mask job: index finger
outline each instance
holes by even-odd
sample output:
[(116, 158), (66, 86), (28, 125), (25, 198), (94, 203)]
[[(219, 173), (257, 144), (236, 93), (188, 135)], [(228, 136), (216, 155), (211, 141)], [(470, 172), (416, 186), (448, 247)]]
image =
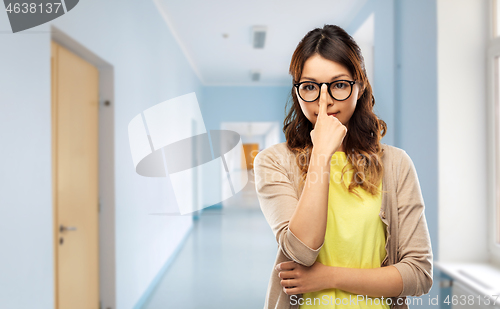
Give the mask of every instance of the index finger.
[(321, 87), (320, 91), (319, 106), (319, 114), (322, 114), (327, 115), (327, 87), (324, 83)]

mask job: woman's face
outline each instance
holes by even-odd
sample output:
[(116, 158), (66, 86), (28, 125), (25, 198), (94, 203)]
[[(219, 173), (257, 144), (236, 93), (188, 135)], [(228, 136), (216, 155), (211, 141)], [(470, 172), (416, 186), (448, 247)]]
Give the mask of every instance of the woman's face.
[[(349, 71), (342, 65), (336, 62), (322, 58), (319, 54), (315, 54), (307, 59), (304, 65), (301, 78), (298, 82), (307, 81), (313, 81), (318, 83), (327, 82), (332, 82), (336, 80), (347, 80), (352, 81), (353, 79)], [(348, 129), (348, 123), (355, 110), (357, 101), (361, 95), (358, 83), (355, 83), (352, 92), (348, 99), (343, 101), (338, 101), (334, 99), (327, 93), (327, 114), (334, 114)], [(296, 94), (301, 108), (304, 114), (314, 127), (318, 116), (319, 108), (319, 98), (312, 102), (306, 102), (301, 99), (297, 92), (297, 88), (295, 88)]]

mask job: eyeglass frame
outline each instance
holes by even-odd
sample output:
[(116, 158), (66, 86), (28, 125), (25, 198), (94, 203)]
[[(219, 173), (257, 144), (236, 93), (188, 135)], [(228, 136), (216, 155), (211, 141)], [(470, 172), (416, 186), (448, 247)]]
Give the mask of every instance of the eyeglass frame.
[[(321, 88), (323, 84), (327, 85), (327, 90), (330, 96), (337, 101), (344, 101), (350, 98), (351, 94), (352, 96), (353, 88), (354, 84), (356, 84), (356, 81), (344, 80), (335, 80), (335, 81), (328, 83), (319, 83), (311, 81), (305, 81), (294, 84), (294, 87), (296, 87), (298, 96), (304, 101), (310, 103), (315, 101), (318, 100), (321, 94)], [(318, 85), (320, 90), (318, 93), (318, 95), (314, 100), (310, 101), (305, 100), (301, 97), (299, 87), (299, 86), (304, 83), (312, 83)], [(344, 99), (340, 100), (335, 98), (332, 94), (330, 90), (330, 85), (331, 85), (339, 82), (347, 82), (349, 83), (351, 87), (349, 95)]]

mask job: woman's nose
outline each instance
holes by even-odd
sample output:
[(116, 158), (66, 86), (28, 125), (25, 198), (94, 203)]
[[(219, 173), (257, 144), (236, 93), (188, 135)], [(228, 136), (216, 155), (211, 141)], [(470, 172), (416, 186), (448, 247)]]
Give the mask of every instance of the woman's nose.
[[(324, 89), (326, 90), (325, 92), (327, 104), (327, 106), (333, 105), (334, 104), (334, 100), (330, 94), (329, 95), (328, 89)], [(320, 95), (317, 101), (319, 107), (319, 102), (323, 94), (320, 90)], [(322, 87), (326, 87), (328, 85), (324, 84), (320, 86)]]

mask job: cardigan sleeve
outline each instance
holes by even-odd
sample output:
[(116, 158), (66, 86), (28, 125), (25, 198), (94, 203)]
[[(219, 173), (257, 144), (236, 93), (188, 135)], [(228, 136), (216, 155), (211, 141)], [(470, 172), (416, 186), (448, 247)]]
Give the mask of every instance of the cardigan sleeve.
[(280, 249), (287, 258), (305, 266), (311, 266), (315, 262), (320, 250), (324, 243), (324, 241), (318, 249), (312, 249), (305, 244), (289, 230), (289, 221), (293, 214), (297, 206), (298, 202), (297, 192), (290, 180), (286, 170), (283, 165), (287, 158), (275, 152), (270, 148), (258, 153), (254, 160), (254, 164), (255, 182), (257, 194), (261, 209), (276, 238)]
[(396, 190), (398, 207), (399, 229), (398, 258), (399, 262), (392, 265), (396, 267), (401, 275), (403, 283), (403, 289), (398, 297), (411, 296), (420, 296), (429, 292), (433, 283), (433, 256), (430, 238), (427, 224), (425, 216), (425, 208), (417, 173), (414, 165), (411, 159), (407, 153), (403, 151), (401, 161)]

